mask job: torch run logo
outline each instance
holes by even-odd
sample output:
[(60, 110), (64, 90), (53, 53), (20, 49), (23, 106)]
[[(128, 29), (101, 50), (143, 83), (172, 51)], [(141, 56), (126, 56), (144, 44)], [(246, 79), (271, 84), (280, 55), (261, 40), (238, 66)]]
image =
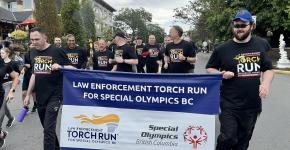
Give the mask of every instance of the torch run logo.
[(188, 126), (186, 130), (183, 135), (185, 143), (186, 141), (187, 143), (192, 145), (194, 150), (197, 150), (199, 146), (204, 145), (202, 144), (206, 144), (208, 136), (206, 132), (202, 126)]

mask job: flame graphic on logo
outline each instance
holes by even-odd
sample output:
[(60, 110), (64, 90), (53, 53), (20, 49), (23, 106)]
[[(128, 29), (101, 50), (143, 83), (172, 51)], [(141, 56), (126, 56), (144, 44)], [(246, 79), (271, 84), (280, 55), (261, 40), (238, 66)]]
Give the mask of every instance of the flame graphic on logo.
[(110, 114), (103, 116), (99, 116), (93, 115), (92, 118), (90, 118), (83, 114), (82, 114), (78, 116), (73, 117), (76, 119), (81, 120), (81, 123), (87, 123), (91, 124), (96, 125), (106, 124), (108, 128), (108, 132), (114, 132), (115, 130), (118, 126), (118, 124), (120, 120), (119, 116), (114, 114)]
[(110, 114), (103, 116), (99, 116), (93, 115), (92, 119), (91, 119), (85, 115), (82, 114), (78, 116), (73, 117), (82, 121), (80, 122), (83, 123), (90, 123), (96, 125), (110, 123), (119, 123), (119, 116), (118, 116), (114, 114)]

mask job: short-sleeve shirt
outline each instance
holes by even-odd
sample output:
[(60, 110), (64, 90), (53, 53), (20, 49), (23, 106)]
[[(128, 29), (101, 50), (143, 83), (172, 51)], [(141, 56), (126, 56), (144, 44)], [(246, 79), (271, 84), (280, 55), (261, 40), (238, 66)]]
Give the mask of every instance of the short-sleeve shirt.
[(108, 50), (107, 50), (103, 52), (99, 51), (95, 52), (93, 56), (93, 70), (101, 70), (108, 71), (112, 70), (113, 66), (113, 65), (109, 63), (109, 59), (114, 59), (114, 55), (112, 51)]
[(51, 66), (55, 63), (59, 64), (60, 65), (69, 65), (71, 64), (66, 54), (63, 50), (52, 45), (50, 45), (47, 49), (43, 50), (40, 50), (32, 49), (31, 52), (32, 70), (35, 75), (35, 85), (36, 99), (38, 103), (38, 104), (43, 105), (47, 104), (47, 103), (52, 96), (61, 98), (60, 99), (61, 101), (62, 97), (62, 75), (60, 71), (53, 71), (51, 70)]
[(6, 74), (10, 74), (13, 70), (10, 65), (5, 65), (2, 59), (0, 61), (0, 85), (1, 83), (0, 88), (0, 93), (1, 95), (4, 94), (4, 90), (2, 85), (4, 82), (4, 76), (5, 78)]
[(230, 79), (223, 79), (221, 89), (221, 108), (240, 109), (254, 109), (261, 110), (261, 100), (259, 96), (259, 89), (261, 72), (273, 69), (271, 60), (268, 56), (266, 52), (270, 50), (269, 44), (264, 40), (258, 37), (252, 37), (250, 41), (246, 43), (237, 43), (232, 40), (230, 40), (216, 48), (210, 58), (205, 68), (214, 68), (221, 71), (229, 71), (234, 72), (235, 76)]
[[(12, 70), (13, 71), (18, 72), (16, 73), (20, 74), (20, 71), (17, 63), (16, 62), (11, 60), (10, 62), (6, 63), (4, 63), (4, 65), (8, 65), (8, 68), (9, 66)], [(12, 79), (10, 75), (10, 73), (7, 73), (4, 78), (3, 84), (4, 83), (11, 81), (12, 81)]]
[[(124, 59), (137, 59), (137, 56), (133, 49), (134, 48), (127, 44), (125, 44), (125, 45), (117, 47), (115, 51), (115, 58), (120, 57), (122, 57)], [(118, 63), (117, 66), (117, 71), (128, 72), (133, 72), (132, 65), (125, 63)]]
[(185, 61), (179, 59), (178, 55), (181, 54), (186, 57), (196, 57), (195, 49), (191, 43), (187, 41), (183, 40), (177, 44), (171, 43), (166, 46), (165, 55), (169, 57), (170, 58), (169, 71), (171, 73), (188, 73), (191, 68), (192, 70), (192, 66), (189, 62)]
[(65, 52), (67, 55), (67, 56), (71, 62), (71, 65), (78, 69), (84, 69), (86, 66), (87, 58), (87, 54), (86, 50), (78, 46), (73, 49), (67, 48), (69, 47), (65, 48)]

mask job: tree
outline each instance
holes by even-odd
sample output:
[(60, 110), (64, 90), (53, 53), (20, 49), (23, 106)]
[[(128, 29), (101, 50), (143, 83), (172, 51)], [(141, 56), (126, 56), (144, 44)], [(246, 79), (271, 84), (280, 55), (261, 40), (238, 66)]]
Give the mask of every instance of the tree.
[(130, 30), (132, 32), (132, 36), (140, 35), (141, 36), (145, 36), (146, 30), (146, 23), (148, 23), (152, 21), (152, 14), (148, 12), (143, 8), (136, 9), (128, 8), (122, 8), (119, 12), (114, 18), (115, 22), (115, 26), (120, 29), (126, 31)]
[(36, 0), (34, 1), (35, 5), (35, 8), (34, 15), (36, 19), (38, 24), (36, 24), (40, 27), (47, 33), (48, 39), (51, 43), (53, 41), (54, 37), (62, 35), (61, 34), (61, 28), (59, 28), (60, 24), (58, 19), (56, 5), (55, 1), (47, 0)]
[(82, 0), (81, 14), (82, 20), (84, 26), (83, 26), (85, 33), (86, 38), (91, 38), (94, 42), (96, 39), (96, 35), (95, 16), (94, 11), (92, 7), (92, 3), (91, 0)]
[[(263, 0), (262, 2), (259, 0), (247, 0), (243, 1), (237, 0), (196, 0), (190, 2), (187, 6), (175, 9), (175, 18), (180, 20), (189, 22), (194, 28), (198, 29), (198, 32), (203, 33), (203, 28), (207, 29), (210, 37), (214, 39), (217, 38), (223, 40), (230, 38), (232, 36), (231, 29), (229, 26), (237, 10), (244, 9), (248, 9), (252, 14), (257, 16), (257, 26), (254, 32), (258, 35), (266, 37), (268, 31), (273, 32), (272, 44), (277, 45), (275, 42), (278, 37), (282, 33), (290, 35), (290, 27), (289, 14), (290, 2), (287, 0)], [(203, 19), (204, 24), (202, 26), (198, 26), (197, 23)]]
[(80, 7), (79, 0), (63, 0), (62, 3), (61, 14), (63, 29), (63, 35), (72, 34), (76, 37), (76, 43), (80, 45), (80, 46), (84, 46), (85, 45), (84, 34), (82, 24), (82, 20), (80, 14)]

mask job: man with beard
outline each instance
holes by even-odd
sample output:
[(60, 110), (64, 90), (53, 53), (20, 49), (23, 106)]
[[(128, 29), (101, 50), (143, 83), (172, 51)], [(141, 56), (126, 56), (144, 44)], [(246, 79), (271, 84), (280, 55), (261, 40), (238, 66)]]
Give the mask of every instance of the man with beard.
[(67, 37), (67, 48), (65, 48), (65, 52), (67, 55), (73, 66), (78, 69), (84, 69), (86, 68), (87, 60), (87, 54), (86, 50), (76, 45), (75, 36), (71, 34), (68, 34)]
[(251, 13), (246, 10), (239, 10), (232, 22), (232, 30), (234, 35), (233, 39), (226, 42), (217, 47), (211, 56), (206, 66), (208, 73), (221, 73), (223, 77), (220, 96), (221, 100), (220, 106), (221, 110), (219, 117), (221, 125), (220, 135), (218, 136), (216, 150), (229, 150), (233, 149), (242, 150), (247, 150), (258, 116), (262, 110), (261, 99), (264, 99), (268, 95), (270, 86), (273, 76), (273, 69), (271, 61), (265, 52), (271, 49), (266, 41), (258, 37), (253, 37), (251, 33), (255, 25)]
[(149, 73), (161, 73), (162, 57), (161, 53), (160, 52), (160, 45), (156, 43), (156, 39), (154, 35), (150, 35), (148, 39), (148, 44), (145, 45), (144, 49), (145, 55), (147, 52), (146, 68), (146, 72)]
[(60, 37), (55, 37), (54, 39), (54, 43), (55, 47), (60, 48), (61, 48), (62, 44), (61, 46), (62, 43), (60, 42), (62, 42)]
[(95, 51), (94, 55), (93, 53), (93, 70), (98, 70), (111, 71), (113, 67), (113, 65), (109, 63), (110, 58), (111, 59), (114, 59), (114, 55), (112, 51), (108, 50), (107, 51), (106, 41), (102, 39), (101, 38), (98, 42), (98, 51)]

